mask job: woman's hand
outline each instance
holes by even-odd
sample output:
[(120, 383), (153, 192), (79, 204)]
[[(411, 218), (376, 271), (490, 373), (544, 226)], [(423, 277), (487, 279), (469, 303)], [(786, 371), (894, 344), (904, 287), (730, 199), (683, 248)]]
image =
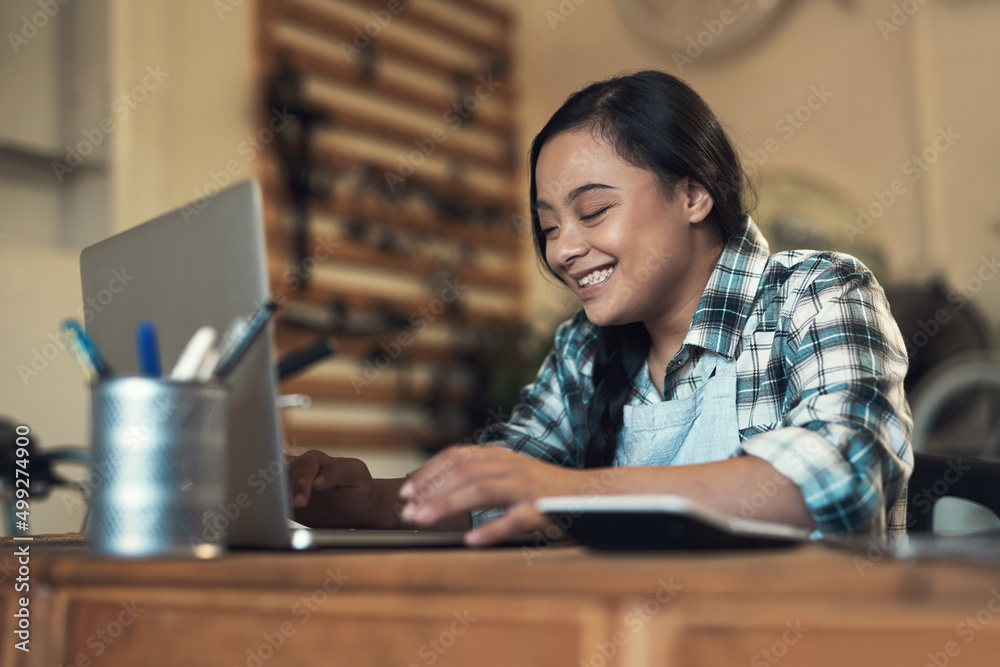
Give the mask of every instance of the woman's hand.
[(581, 471), (545, 463), (499, 447), (477, 446), (455, 446), (444, 451), (433, 458), (409, 477), (400, 489), (399, 496), (406, 502), (401, 513), (402, 519), (422, 527), (430, 526), (445, 518), (477, 509), (496, 506), (507, 508), (504, 517), (469, 532), (465, 542), (471, 546), (492, 544), (513, 535), (543, 529), (550, 523), (546, 518), (534, 510), (534, 501), (543, 496), (578, 495), (584, 482)]
[(308, 526), (349, 528), (360, 527), (387, 527), (387, 517), (380, 517), (382, 501), (379, 485), (373, 479), (366, 465), (360, 460), (349, 458), (334, 458), (316, 450), (310, 450), (299, 456), (287, 458), (287, 463), (295, 520)]

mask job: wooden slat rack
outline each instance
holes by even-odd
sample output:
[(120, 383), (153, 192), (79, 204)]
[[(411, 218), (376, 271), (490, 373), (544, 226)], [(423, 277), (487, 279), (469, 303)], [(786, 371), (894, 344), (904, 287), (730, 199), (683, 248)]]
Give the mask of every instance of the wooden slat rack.
[[(311, 447), (438, 447), (465, 440), (484, 423), (486, 382), (500, 347), (524, 319), (523, 240), (519, 212), (521, 159), (515, 143), (517, 90), (511, 66), (512, 15), (484, 0), (261, 0), (258, 31), (259, 127), (266, 127), (273, 116), (271, 86), (278, 67), (294, 70), (303, 102), (331, 121), (315, 130), (309, 148), (314, 178), (325, 185), (328, 195), (308, 198), (307, 231), (286, 178), (278, 140), (268, 144), (258, 160), (258, 175), (263, 189), (272, 291), (282, 304), (277, 331), (278, 355), (301, 348), (327, 334), (337, 339), (338, 355), (283, 383), (281, 391), (310, 394), (313, 407), (285, 409), (284, 422), (288, 444)], [(352, 330), (351, 321), (380, 321), (389, 322), (379, 330)]]

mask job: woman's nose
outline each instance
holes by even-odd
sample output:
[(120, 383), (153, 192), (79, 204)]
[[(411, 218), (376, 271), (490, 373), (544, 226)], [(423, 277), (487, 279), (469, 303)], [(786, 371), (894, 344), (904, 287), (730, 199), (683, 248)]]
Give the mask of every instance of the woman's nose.
[(551, 246), (550, 250), (552, 254), (552, 258), (561, 265), (567, 265), (576, 259), (586, 254), (589, 249), (589, 245), (580, 230), (574, 225), (566, 225), (560, 232), (557, 238), (550, 242)]

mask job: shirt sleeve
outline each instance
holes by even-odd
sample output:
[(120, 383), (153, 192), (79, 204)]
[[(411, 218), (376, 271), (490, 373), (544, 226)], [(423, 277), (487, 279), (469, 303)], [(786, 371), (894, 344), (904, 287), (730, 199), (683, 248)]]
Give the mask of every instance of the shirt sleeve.
[[(590, 389), (590, 377), (582, 372), (593, 364), (589, 360), (594, 337), (593, 328), (580, 310), (576, 317), (562, 324), (557, 331), (553, 348), (542, 365), (534, 381), (521, 391), (519, 404), (515, 407), (509, 421), (488, 425), (479, 437), (479, 445), (500, 446), (545, 462), (566, 467), (582, 467), (586, 416), (584, 409)], [(503, 511), (494, 509), (473, 512), (473, 524), (479, 525), (499, 517)]]
[(767, 460), (777, 471), (798, 485), (816, 526), (813, 538), (828, 534), (885, 530), (885, 514), (903, 492), (913, 466), (912, 421), (902, 386), (908, 362), (902, 337), (890, 311), (883, 292), (866, 268), (852, 258), (842, 258), (825, 268), (802, 289), (791, 310), (785, 359), (787, 381), (782, 427), (748, 438), (741, 451)]

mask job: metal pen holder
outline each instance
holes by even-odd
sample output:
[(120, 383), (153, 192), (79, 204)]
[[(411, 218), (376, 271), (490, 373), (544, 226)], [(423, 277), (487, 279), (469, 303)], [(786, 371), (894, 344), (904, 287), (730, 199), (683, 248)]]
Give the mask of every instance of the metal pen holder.
[(228, 388), (214, 383), (181, 382), (149, 377), (115, 377), (92, 386), (92, 499), (88, 542), (93, 553), (126, 557), (169, 556), (213, 557), (224, 550), (220, 532), (205, 528), (205, 519), (225, 501)]

